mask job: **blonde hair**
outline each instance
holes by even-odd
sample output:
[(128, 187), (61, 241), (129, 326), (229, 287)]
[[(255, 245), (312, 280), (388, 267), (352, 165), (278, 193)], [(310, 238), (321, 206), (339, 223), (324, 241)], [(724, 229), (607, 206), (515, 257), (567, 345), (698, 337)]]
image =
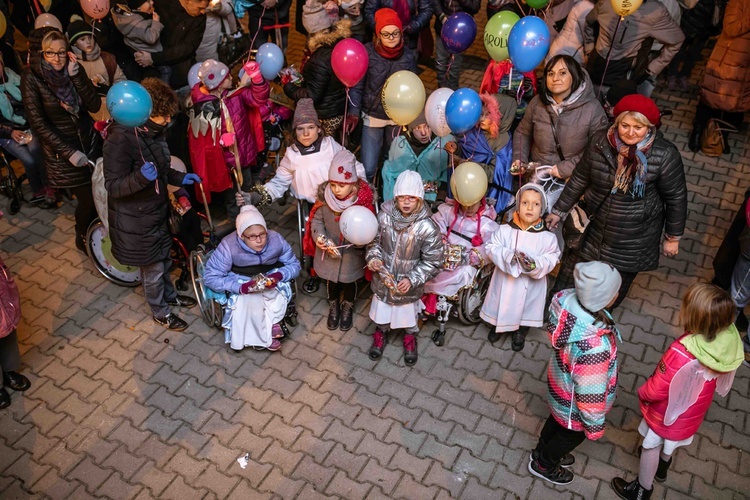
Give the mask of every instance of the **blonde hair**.
[(619, 114), (615, 120), (615, 126), (619, 126), (622, 121), (627, 117), (631, 117), (632, 118), (641, 125), (653, 128), (656, 124), (651, 123), (647, 117), (643, 114), (637, 111), (628, 111)]
[(42, 51), (46, 50), (54, 41), (63, 41), (67, 50), (69, 47), (68, 41), (64, 34), (56, 30), (52, 30), (47, 33), (43, 36), (41, 43)]
[(736, 308), (729, 294), (717, 286), (708, 283), (700, 282), (688, 288), (683, 297), (678, 319), (680, 325), (688, 332), (705, 336), (708, 341), (712, 341), (718, 333), (732, 325), (736, 315)]

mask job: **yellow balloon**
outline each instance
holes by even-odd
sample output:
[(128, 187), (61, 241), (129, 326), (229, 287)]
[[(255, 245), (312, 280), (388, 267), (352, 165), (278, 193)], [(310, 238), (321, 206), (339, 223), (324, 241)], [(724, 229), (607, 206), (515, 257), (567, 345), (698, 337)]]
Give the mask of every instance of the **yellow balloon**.
[(635, 12), (642, 4), (643, 0), (611, 0), (611, 4), (615, 12), (621, 17), (625, 17)]
[(474, 162), (465, 162), (456, 167), (450, 181), (451, 191), (454, 199), (464, 206), (470, 206), (482, 200), (485, 196), (488, 188), (488, 182), (487, 175), (482, 167), (478, 164)]
[(5, 33), (7, 28), (7, 22), (5, 16), (1, 11), (0, 13), (0, 37), (4, 36)]
[(384, 109), (389, 118), (399, 125), (403, 126), (407, 125), (417, 118), (424, 108), (426, 96), (424, 85), (418, 76), (413, 72), (406, 70), (402, 70), (394, 73), (387, 79), (382, 89), (381, 98)]

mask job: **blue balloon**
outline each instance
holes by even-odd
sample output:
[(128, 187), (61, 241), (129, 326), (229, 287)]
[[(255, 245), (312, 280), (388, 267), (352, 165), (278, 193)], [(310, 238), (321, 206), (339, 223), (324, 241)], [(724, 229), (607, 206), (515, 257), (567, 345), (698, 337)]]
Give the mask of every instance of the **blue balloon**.
[(448, 99), (446, 104), (445, 113), (446, 121), (451, 131), (455, 134), (461, 134), (469, 131), (478, 123), (482, 110), (482, 102), (477, 92), (468, 88), (460, 88), (453, 93)]
[(137, 127), (142, 125), (147, 121), (151, 114), (152, 110), (152, 98), (146, 89), (140, 84), (134, 81), (122, 81), (113, 85), (107, 93), (106, 104), (110, 114), (115, 121), (127, 127)]
[(266, 80), (272, 80), (276, 78), (279, 72), (284, 67), (284, 56), (282, 51), (276, 44), (268, 42), (259, 47), (256, 57), (256, 61), (260, 67), (261, 73)]
[(534, 16), (525, 16), (513, 26), (508, 37), (508, 49), (511, 61), (516, 69), (521, 72), (529, 72), (538, 66), (544, 59), (548, 52), (550, 44), (550, 32), (544, 21), (538, 17)]
[(477, 30), (476, 24), (472, 16), (464, 12), (460, 12), (450, 15), (445, 21), (441, 30), (441, 38), (447, 51), (452, 54), (460, 53), (466, 51), (472, 44), (476, 38)]
[(199, 79), (198, 72), (202, 64), (200, 62), (194, 64), (190, 69), (187, 76), (188, 84), (191, 89), (198, 83), (200, 82), (200, 77)]

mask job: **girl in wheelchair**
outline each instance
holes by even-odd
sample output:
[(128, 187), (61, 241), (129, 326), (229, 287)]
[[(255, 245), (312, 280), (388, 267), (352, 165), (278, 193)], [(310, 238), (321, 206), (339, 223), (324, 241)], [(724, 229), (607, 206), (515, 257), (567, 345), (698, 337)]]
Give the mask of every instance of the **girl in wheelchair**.
[(222, 325), (225, 329), (225, 341), (233, 349), (238, 351), (248, 346), (275, 351), (280, 348), (280, 342), (285, 336), (281, 324), (292, 296), (292, 289), (289, 281), (297, 277), (300, 271), (300, 264), (291, 247), (278, 232), (267, 230), (266, 221), (254, 206), (243, 206), (236, 220), (236, 231), (225, 237), (209, 258), (205, 266), (203, 281), (213, 291), (227, 295)]
[(482, 319), (491, 324), (488, 339), (493, 344), (506, 332), (512, 332), (512, 351), (522, 351), (529, 327), (542, 327), (547, 290), (547, 276), (559, 261), (561, 252), (555, 235), (546, 228), (543, 216), (548, 208), (544, 189), (539, 184), (527, 183), (516, 193), (517, 205), (511, 221), (501, 226), (492, 236), (486, 247), (487, 254), (496, 267), (480, 314)]

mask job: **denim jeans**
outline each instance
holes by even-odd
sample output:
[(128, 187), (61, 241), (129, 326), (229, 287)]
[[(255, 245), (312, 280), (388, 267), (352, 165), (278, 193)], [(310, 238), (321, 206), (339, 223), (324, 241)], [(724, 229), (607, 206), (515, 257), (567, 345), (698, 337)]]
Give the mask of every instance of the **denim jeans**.
[(153, 314), (157, 318), (164, 318), (170, 314), (171, 310), (167, 302), (176, 298), (177, 294), (170, 277), (170, 269), (173, 261), (169, 258), (146, 266), (140, 266), (141, 279), (144, 289), (144, 294)]
[(361, 158), (367, 177), (368, 181), (372, 182), (375, 177), (382, 156), (387, 155), (391, 144), (394, 138), (394, 134), (398, 134), (399, 126), (386, 126), (382, 128), (378, 128), (363, 126), (362, 130), (361, 147)]
[(442, 88), (445, 87), (455, 90), (459, 89), (459, 80), (461, 67), (463, 58), (463, 54), (455, 54), (451, 63), (451, 53), (449, 53), (438, 33), (435, 42), (435, 65), (437, 77), (438, 87)]
[(40, 192), (46, 183), (46, 173), (42, 155), (41, 142), (37, 136), (33, 134), (31, 142), (25, 145), (21, 145), (12, 139), (0, 139), (0, 147), (21, 161), (24, 167), (33, 194)]
[[(750, 302), (750, 259), (741, 253), (739, 254), (731, 279), (731, 286), (730, 291), (732, 299), (741, 315), (743, 310)], [(745, 351), (750, 352), (750, 327), (748, 327), (748, 332), (744, 339), (745, 345)]]

